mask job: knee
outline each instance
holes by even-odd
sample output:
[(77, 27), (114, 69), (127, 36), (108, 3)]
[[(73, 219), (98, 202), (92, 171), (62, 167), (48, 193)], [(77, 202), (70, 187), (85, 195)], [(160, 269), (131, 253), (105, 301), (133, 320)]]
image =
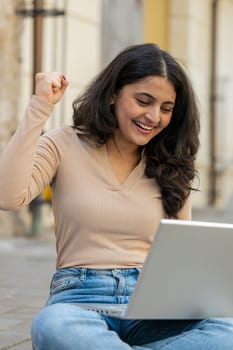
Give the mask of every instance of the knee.
[(72, 350), (77, 347), (78, 343), (80, 349), (86, 349), (90, 348), (90, 342), (92, 342), (92, 338), (90, 336), (90, 328), (95, 332), (103, 327), (103, 321), (93, 313), (71, 304), (61, 303), (57, 303), (49, 306), (43, 309), (35, 318), (32, 323), (31, 333), (33, 348), (35, 350), (65, 350)]
[(64, 338), (65, 330), (65, 325), (66, 319), (65, 315), (67, 311), (67, 305), (63, 304), (55, 304), (45, 308), (36, 316), (32, 322), (31, 333), (33, 348), (35, 350), (56, 349), (60, 349), (60, 344), (62, 344), (62, 338)]
[(217, 319), (212, 319), (203, 321), (203, 326), (199, 328), (207, 333), (207, 335), (211, 335), (211, 337), (209, 337), (209, 341), (212, 345), (213, 349), (217, 348), (215, 349), (229, 350), (233, 349), (233, 319), (227, 318), (221, 319), (223, 318), (215, 318)]

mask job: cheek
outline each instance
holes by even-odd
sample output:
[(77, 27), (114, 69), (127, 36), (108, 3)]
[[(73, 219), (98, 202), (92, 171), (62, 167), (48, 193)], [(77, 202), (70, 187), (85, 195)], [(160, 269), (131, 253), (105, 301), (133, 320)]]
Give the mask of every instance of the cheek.
[(165, 117), (162, 121), (162, 128), (163, 128), (167, 127), (170, 123), (171, 121), (172, 115), (168, 117)]
[(132, 119), (137, 113), (137, 112), (134, 105), (130, 103), (122, 103), (119, 108), (116, 108), (115, 111), (115, 115), (119, 123), (124, 123)]

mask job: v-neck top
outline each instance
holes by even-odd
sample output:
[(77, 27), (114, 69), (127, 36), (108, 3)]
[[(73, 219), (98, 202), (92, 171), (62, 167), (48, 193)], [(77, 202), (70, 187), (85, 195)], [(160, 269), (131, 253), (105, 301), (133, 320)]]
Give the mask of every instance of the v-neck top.
[[(51, 184), (53, 195), (52, 204), (54, 216), (57, 253), (57, 268), (74, 267), (107, 268), (122, 268), (142, 266), (161, 219), (165, 217), (161, 199), (160, 190), (154, 179), (149, 179), (145, 174), (145, 158), (141, 159), (122, 184), (120, 184), (112, 168), (105, 145), (98, 147), (86, 141), (82, 135), (77, 134), (71, 126), (65, 126), (50, 130), (41, 135), (44, 126), (54, 107), (37, 97), (33, 96), (26, 110), (25, 115), (0, 160), (0, 209), (10, 210), (19, 208), (27, 204), (40, 193), (47, 185)], [(180, 214), (180, 219), (190, 219), (190, 201), (187, 201)]]

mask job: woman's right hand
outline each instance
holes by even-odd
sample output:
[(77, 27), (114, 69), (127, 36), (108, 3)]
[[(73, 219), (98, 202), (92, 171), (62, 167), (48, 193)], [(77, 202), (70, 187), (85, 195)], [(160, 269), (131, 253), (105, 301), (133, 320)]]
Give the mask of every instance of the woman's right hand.
[(35, 79), (35, 95), (39, 97), (47, 102), (51, 104), (56, 104), (62, 97), (68, 85), (68, 82), (66, 78), (61, 74), (57, 72), (51, 72), (47, 73), (37, 73)]

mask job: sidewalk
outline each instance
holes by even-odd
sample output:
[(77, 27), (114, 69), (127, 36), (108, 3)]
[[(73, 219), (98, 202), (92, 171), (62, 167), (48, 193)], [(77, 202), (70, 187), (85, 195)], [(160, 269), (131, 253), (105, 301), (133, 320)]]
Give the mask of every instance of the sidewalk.
[[(55, 244), (54, 240), (48, 239), (36, 239), (14, 238), (0, 239), (0, 350), (5, 350), (9, 349), (16, 350), (32, 350), (30, 338), (30, 331), (31, 321), (34, 316), (43, 306), (47, 298), (51, 276), (55, 270)], [(211, 221), (233, 223), (233, 199), (225, 210), (219, 210), (210, 208), (193, 211), (193, 220)]]
[(10, 349), (15, 350), (32, 350), (30, 338), (30, 327), (32, 318), (43, 306), (46, 300), (48, 293), (50, 280), (55, 268), (55, 246), (54, 241), (43, 241), (17, 238), (19, 239), (8, 239), (0, 240), (0, 350)]

